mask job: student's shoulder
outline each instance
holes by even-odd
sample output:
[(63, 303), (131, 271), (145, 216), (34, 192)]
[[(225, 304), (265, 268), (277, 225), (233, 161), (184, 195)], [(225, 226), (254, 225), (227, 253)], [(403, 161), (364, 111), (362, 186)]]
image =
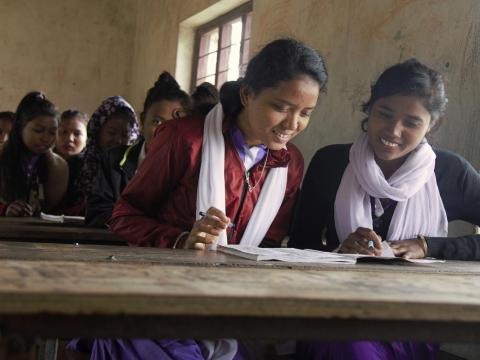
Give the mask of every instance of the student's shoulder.
[(436, 169), (447, 169), (451, 168), (458, 169), (470, 167), (471, 165), (465, 158), (458, 154), (452, 151), (435, 147), (433, 149), (436, 155)]
[(326, 164), (344, 164), (348, 164), (349, 158), (349, 152), (352, 144), (335, 144), (331, 145), (328, 145), (319, 149), (315, 154), (312, 159), (312, 164), (319, 164), (317, 165)]
[(170, 136), (173, 135), (178, 135), (184, 137), (189, 137), (201, 135), (203, 134), (203, 131), (205, 118), (200, 116), (189, 116), (169, 121), (165, 122), (158, 126), (155, 132), (155, 136), (162, 133), (162, 134)]
[(46, 158), (49, 164), (52, 166), (60, 168), (68, 167), (68, 165), (65, 159), (64, 159), (59, 155), (55, 153), (52, 151), (46, 153)]
[(52, 178), (60, 176), (68, 176), (69, 171), (69, 167), (67, 161), (63, 159), (60, 155), (57, 154), (52, 151), (50, 151), (45, 154), (45, 156), (48, 166), (48, 170), (50, 174), (49, 177)]

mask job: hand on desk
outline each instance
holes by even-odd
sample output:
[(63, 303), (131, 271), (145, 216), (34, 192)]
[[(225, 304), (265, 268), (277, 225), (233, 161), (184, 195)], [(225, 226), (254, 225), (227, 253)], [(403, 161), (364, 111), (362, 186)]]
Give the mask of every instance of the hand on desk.
[[(376, 234), (373, 230), (365, 228), (359, 227), (357, 230), (349, 235), (348, 238), (343, 241), (339, 249), (340, 253), (362, 254), (380, 256), (382, 252), (382, 240), (380, 236)], [(368, 244), (369, 240), (373, 241), (374, 250), (368, 248)]]
[(15, 217), (32, 216), (33, 214), (33, 210), (31, 206), (26, 202), (22, 200), (16, 200), (8, 205), (5, 215), (5, 216), (10, 217)]
[(183, 248), (192, 249), (204, 249), (206, 245), (214, 243), (217, 239), (221, 231), (227, 228), (228, 224), (230, 223), (230, 219), (220, 210), (210, 206), (205, 216), (195, 222), (192, 229), (189, 234), (188, 237), (183, 245)]
[(423, 243), (422, 239), (414, 238), (416, 239), (411, 239), (395, 241), (390, 241), (389, 244), (393, 251), (394, 255), (398, 257), (402, 257), (408, 259), (420, 259), (426, 257), (426, 250)]

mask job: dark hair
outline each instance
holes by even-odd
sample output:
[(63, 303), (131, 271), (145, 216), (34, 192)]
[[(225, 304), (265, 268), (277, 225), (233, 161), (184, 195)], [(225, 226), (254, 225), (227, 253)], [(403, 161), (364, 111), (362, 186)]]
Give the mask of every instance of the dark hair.
[(2, 111), (4, 112), (0, 112), (0, 119), (4, 119), (9, 121), (13, 123), (15, 119), (15, 113), (14, 113), (10, 111)]
[[(5, 200), (9, 202), (19, 199), (27, 200), (28, 194), (28, 186), (26, 177), (23, 172), (23, 158), (28, 151), (22, 139), (22, 132), (27, 123), (40, 116), (50, 116), (58, 121), (58, 113), (53, 103), (46, 99), (43, 93), (35, 91), (27, 94), (20, 102), (16, 111), (16, 117), (13, 125), (12, 130), (0, 156), (0, 196)], [(47, 171), (43, 154), (39, 160), (39, 174), (41, 181), (46, 181)]]
[(69, 109), (65, 111), (61, 114), (61, 118), (60, 122), (62, 122), (70, 120), (74, 118), (79, 118), (85, 126), (87, 126), (89, 119), (88, 115), (75, 109)]
[(146, 98), (144, 104), (143, 108), (142, 117), (146, 114), (151, 105), (156, 102), (163, 100), (172, 101), (179, 101), (184, 108), (188, 108), (189, 104), (189, 97), (187, 93), (182, 90), (177, 82), (173, 76), (169, 73), (165, 71), (160, 74), (158, 79), (155, 83), (153, 87), (148, 90)]
[[(414, 96), (420, 98), (424, 106), (431, 116), (431, 132), (439, 127), (445, 112), (448, 101), (446, 94), (444, 81), (442, 75), (438, 72), (430, 68), (416, 59), (412, 58), (404, 62), (391, 66), (385, 70), (371, 87), (371, 92), (370, 99), (362, 105), (362, 111), (368, 115), (374, 103), (381, 98), (392, 96), (397, 94), (409, 96)], [(368, 118), (362, 121), (362, 129), (365, 129)]]
[(276, 86), (281, 82), (292, 80), (300, 75), (307, 75), (317, 82), (322, 92), (324, 90), (327, 82), (328, 76), (324, 61), (321, 55), (315, 50), (299, 41), (292, 39), (280, 39), (271, 42), (264, 47), (260, 52), (249, 61), (246, 72), (245, 77), (234, 83), (224, 84), (220, 91), (220, 97), (224, 113), (229, 117), (234, 118), (242, 111), (243, 105), (241, 104), (239, 90), (242, 85), (251, 88), (256, 95), (266, 88), (272, 88)]
[(219, 93), (216, 87), (212, 84), (208, 82), (203, 82), (195, 88), (194, 92), (191, 94), (192, 104), (192, 109), (193, 113), (203, 116), (207, 115), (210, 110), (219, 102)]

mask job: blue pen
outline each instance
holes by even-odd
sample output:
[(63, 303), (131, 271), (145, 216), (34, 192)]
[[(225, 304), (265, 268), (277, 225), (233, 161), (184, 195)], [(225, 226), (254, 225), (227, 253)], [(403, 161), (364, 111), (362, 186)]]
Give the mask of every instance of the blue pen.
[[(208, 217), (212, 219), (219, 220), (216, 216), (208, 214), (205, 212), (201, 211), (200, 210), (199, 215), (203, 217)], [(229, 227), (229, 229), (234, 227), (235, 225), (233, 223), (229, 223), (227, 226), (228, 229)]]

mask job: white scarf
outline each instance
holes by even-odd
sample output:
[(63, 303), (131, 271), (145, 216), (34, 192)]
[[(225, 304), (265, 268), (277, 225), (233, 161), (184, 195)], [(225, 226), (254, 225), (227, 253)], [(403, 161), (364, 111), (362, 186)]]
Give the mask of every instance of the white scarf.
[[(201, 217), (198, 212), (208, 210), (209, 207), (214, 206), (225, 213), (225, 180), (224, 175), (225, 147), (222, 126), (224, 116), (221, 104), (217, 104), (208, 114), (205, 120), (201, 165), (197, 193), (197, 220)], [(288, 167), (280, 167), (270, 169), (261, 190), (259, 197), (242, 238), (240, 244), (248, 246), (258, 246), (264, 238), (282, 203), (285, 195), (288, 173)], [(227, 244), (226, 232), (222, 231), (217, 244), (223, 245)]]
[[(205, 119), (200, 172), (198, 183), (196, 217), (200, 218), (199, 211), (206, 211), (209, 207), (214, 206), (225, 213), (225, 179), (224, 175), (225, 145), (222, 130), (222, 124), (224, 116), (220, 102), (210, 111)], [(285, 195), (288, 173), (288, 167), (270, 169), (251, 217), (241, 240), (240, 244), (248, 246), (258, 246), (264, 238), (282, 203)], [(237, 352), (238, 345), (235, 339), (221, 339), (219, 340), (202, 340), (207, 352), (206, 356), (207, 360), (231, 360)], [(222, 231), (218, 243), (223, 245), (227, 244), (226, 231)]]
[(386, 240), (401, 240), (415, 238), (420, 234), (426, 236), (446, 236), (448, 232), (448, 220), (438, 188), (434, 171), (436, 155), (425, 139), (416, 149), (412, 151), (399, 169), (387, 180), (374, 159), (374, 153), (368, 142), (367, 134), (362, 134), (356, 140), (350, 150), (349, 163), (343, 175), (335, 200), (335, 225), (340, 243), (359, 227), (373, 228), (370, 197), (375, 198), (376, 208), (381, 206), (379, 199), (384, 198), (392, 199), (397, 202), (391, 221)]

